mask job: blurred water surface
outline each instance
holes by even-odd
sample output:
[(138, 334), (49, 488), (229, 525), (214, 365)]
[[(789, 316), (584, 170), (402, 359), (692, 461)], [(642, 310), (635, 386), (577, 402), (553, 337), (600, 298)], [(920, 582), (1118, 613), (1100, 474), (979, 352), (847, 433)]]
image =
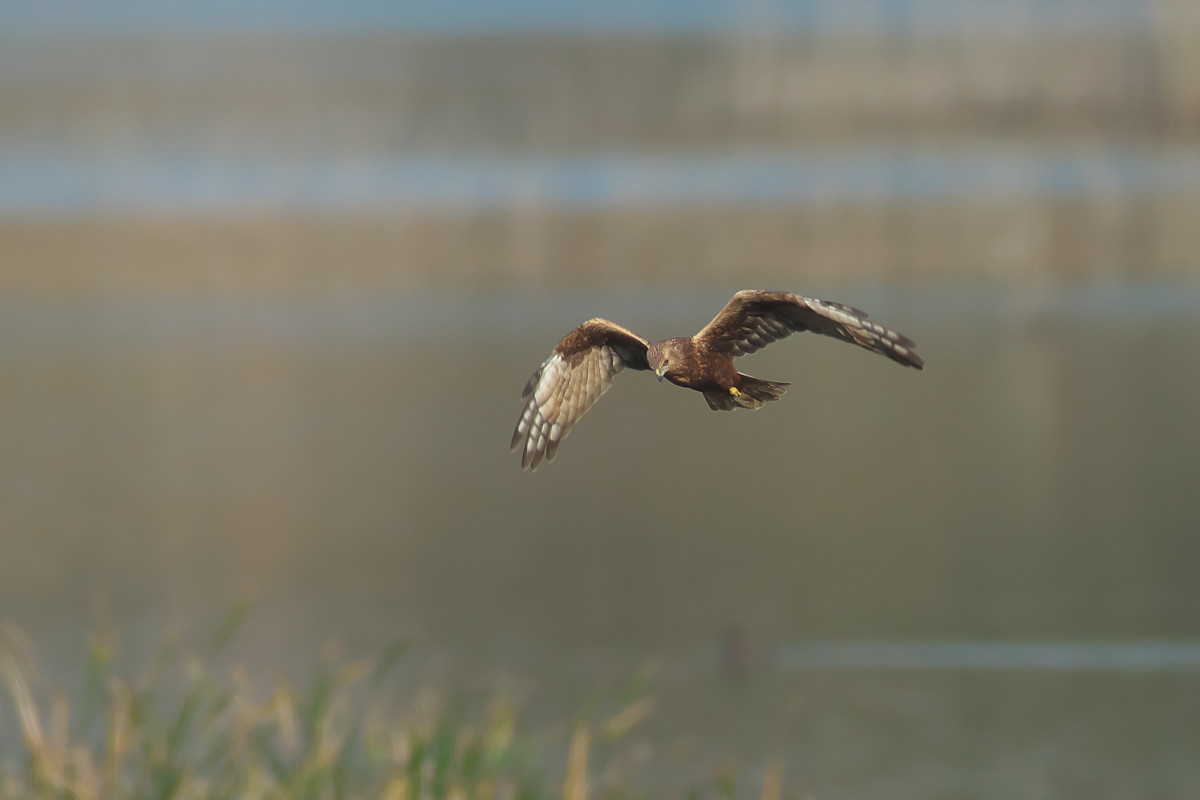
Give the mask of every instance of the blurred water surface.
[(394, 299), (192, 300), (21, 304), (0, 315), (0, 366), (6, 377), (0, 423), (0, 609), (41, 643), (50, 674), (71, 675), (86, 633), (114, 623), (134, 652), (169, 624), (200, 632), (245, 596), (256, 602), (240, 657), (276, 666), (299, 661), (328, 639), (354, 652), (375, 652), (398, 633), (413, 636), (412, 680), (446, 686), (507, 676), (530, 689), (534, 716), (582, 702), (595, 688), (656, 662), (659, 711), (644, 735), (656, 754), (649, 772), (667, 781), (724, 755), (753, 760), (778, 751), (811, 792), (868, 798), (885, 782), (892, 797), (963, 791), (983, 797), (1035, 790), (1076, 797), (1117, 784), (1182, 797), (1200, 778), (1185, 752), (1195, 751), (1200, 621), (1196, 590), (1200, 381), (1191, 366), (1199, 342), (1194, 289), (1053, 290), (1031, 293), (832, 287), (821, 294), (863, 306), (917, 340), (929, 367), (919, 374), (835, 341), (798, 335), (744, 362), (749, 373), (795, 383), (784, 401), (755, 414), (714, 414), (692, 393), (627, 372), (564, 445), (557, 461), (529, 476), (506, 449), (524, 380), (567, 328), (602, 314), (655, 338), (697, 330), (728, 295), (717, 290), (515, 294), (427, 294)]

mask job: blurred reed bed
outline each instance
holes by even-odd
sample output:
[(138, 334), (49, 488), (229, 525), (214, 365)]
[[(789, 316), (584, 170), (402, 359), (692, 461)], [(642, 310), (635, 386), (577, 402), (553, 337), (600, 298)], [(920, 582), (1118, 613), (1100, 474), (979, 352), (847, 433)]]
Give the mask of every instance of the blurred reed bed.
[[(212, 666), (245, 612), (239, 609), (214, 639), (208, 661), (168, 641), (136, 677), (115, 673), (111, 643), (95, 639), (89, 652), (81, 691), (74, 695), (60, 688), (41, 687), (29, 641), (11, 624), (0, 628), (1, 741), (21, 742), (17, 759), (11, 750), (0, 755), (0, 798), (281, 798), (567, 798), (652, 796), (637, 786), (637, 766), (649, 758), (630, 734), (653, 711), (653, 701), (644, 693), (646, 674), (632, 680), (613, 701), (594, 701), (573, 719), (537, 734), (521, 730), (515, 705), (498, 699), (484, 704), (475, 716), (447, 711), (428, 696), (413, 697), (408, 707), (399, 702), (387, 676), (408, 645), (399, 641), (376, 659), (318, 664), (308, 685), (295, 686), (279, 678), (265, 691), (266, 678), (235, 667), (223, 672)], [(733, 797), (737, 781), (728, 768), (718, 768), (715, 779), (682, 793), (688, 797)], [(761, 797), (778, 800), (782, 768), (772, 762), (763, 777)]]
[(1151, 5), (1154, 11), (1156, 51), (1158, 57), (1164, 106), (1184, 112), (1169, 121), (1172, 133), (1178, 133), (1189, 139), (1197, 134), (1195, 115), (1200, 114), (1200, 46), (1200, 8), (1190, 0), (1157, 0)]
[(977, 137), (1016, 136), (1023, 139), (1157, 141), (1167, 135), (1191, 141), (1200, 133), (1200, 73), (1194, 47), (1200, 24), (1189, 0), (1158, 0), (1153, 26), (1043, 29), (1035, 18), (996, 30), (892, 31), (810, 34), (761, 27), (707, 34), (537, 34), (422, 37), (388, 33), (291, 37), (265, 35), (97, 38), (52, 48), (35, 41), (7, 40), (0, 56), (0, 131), (10, 143), (40, 137), (64, 143), (147, 145), (181, 142), (220, 157), (250, 144), (270, 146), (269, 153), (317, 156), (335, 151), (369, 154), (402, 152), (544, 154), (622, 149), (643, 152), (759, 147), (797, 147), (858, 141), (947, 141)]

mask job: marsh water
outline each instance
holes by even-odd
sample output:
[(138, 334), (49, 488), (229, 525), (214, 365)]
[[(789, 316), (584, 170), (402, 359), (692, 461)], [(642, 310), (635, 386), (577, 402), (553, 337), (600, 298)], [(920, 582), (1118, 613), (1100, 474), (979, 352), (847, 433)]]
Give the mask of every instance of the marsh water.
[(518, 687), (533, 718), (562, 718), (598, 691), (652, 666), (657, 709), (645, 730), (648, 775), (693, 777), (723, 757), (752, 769), (774, 754), (813, 796), (1187, 797), (1200, 785), (1200, 617), (1195, 565), (1200, 562), (1198, 298), (1194, 290), (1132, 287), (1029, 292), (830, 286), (819, 293), (859, 305), (916, 339), (929, 367), (919, 374), (835, 341), (796, 336), (745, 361), (747, 372), (794, 383), (785, 400), (758, 413), (713, 414), (697, 395), (627, 372), (563, 446), (556, 461), (529, 475), (506, 449), (524, 380), (560, 335), (583, 318), (603, 314), (655, 338), (698, 329), (728, 294), (713, 290), (437, 294), (388, 299), (59, 301), (7, 306), (0, 318), (3, 453), (0, 486), (0, 610), (32, 636), (48, 674), (70, 681), (91, 632), (115, 630), (133, 661), (169, 629), (202, 636), (243, 598), (254, 602), (237, 657), (286, 671), (334, 641), (348, 654), (374, 654), (399, 635), (414, 641), (403, 667), (414, 685)]

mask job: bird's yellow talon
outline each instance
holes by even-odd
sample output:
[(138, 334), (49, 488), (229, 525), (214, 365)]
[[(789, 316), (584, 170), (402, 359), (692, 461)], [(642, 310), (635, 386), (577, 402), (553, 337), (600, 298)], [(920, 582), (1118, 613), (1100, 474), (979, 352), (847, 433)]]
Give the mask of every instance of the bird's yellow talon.
[(741, 396), (742, 393), (740, 391), (737, 387), (730, 387), (729, 391), (730, 395), (736, 397)]

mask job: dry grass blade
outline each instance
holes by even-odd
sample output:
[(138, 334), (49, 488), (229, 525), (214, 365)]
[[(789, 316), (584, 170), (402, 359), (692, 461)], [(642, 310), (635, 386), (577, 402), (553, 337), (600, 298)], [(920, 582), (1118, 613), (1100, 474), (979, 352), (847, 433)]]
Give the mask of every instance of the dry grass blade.
[(780, 762), (776, 757), (769, 762), (764, 775), (763, 786), (761, 796), (761, 800), (780, 800), (781, 795), (782, 777), (782, 767)]
[(24, 743), (31, 756), (44, 753), (45, 743), (41, 722), (26, 675), (33, 674), (34, 663), (28, 640), (20, 631), (13, 626), (6, 623), (0, 627), (0, 671), (16, 710)]
[(611, 739), (618, 739), (645, 719), (652, 713), (654, 706), (653, 698), (643, 697), (627, 706), (608, 720), (603, 727), (604, 734)]
[[(27, 757), (17, 766), (0, 759), (0, 800), (31, 800), (46, 797), (102, 798), (149, 797), (301, 797), (324, 798), (371, 796), (468, 799), (506, 797), (544, 798), (559, 794), (548, 780), (563, 757), (554, 749), (563, 742), (563, 728), (552, 728), (549, 738), (520, 732), (513, 707), (500, 698), (485, 706), (481, 717), (458, 719), (422, 692), (410, 709), (393, 709), (395, 697), (377, 687), (377, 661), (323, 662), (309, 686), (299, 690), (280, 681), (266, 698), (256, 697), (260, 683), (240, 667), (219, 678), (204, 663), (169, 645), (159, 650), (137, 677), (124, 679), (108, 672), (108, 653), (95, 650), (85, 667), (81, 701), (54, 686), (46, 707), (39, 708), (31, 680), (36, 673), (29, 643), (18, 630), (0, 627), (0, 704), (8, 697), (16, 714), (0, 713), (0, 738), (11, 737), (14, 720)], [(623, 737), (652, 713), (654, 702), (646, 695), (616, 704), (617, 711), (603, 721), (581, 720), (570, 732), (560, 791), (564, 800), (585, 800), (589, 797), (642, 797), (619, 766), (636, 761)], [(763, 779), (763, 800), (780, 800), (780, 768), (772, 763)], [(72, 721), (70, 712), (90, 705), (103, 727)], [(718, 794), (732, 796), (733, 776), (718, 777)]]
[(571, 739), (569, 748), (566, 774), (563, 787), (563, 794), (564, 800), (586, 800), (588, 791), (587, 776), (588, 754), (590, 747), (590, 735), (586, 726), (580, 725), (574, 732)]

